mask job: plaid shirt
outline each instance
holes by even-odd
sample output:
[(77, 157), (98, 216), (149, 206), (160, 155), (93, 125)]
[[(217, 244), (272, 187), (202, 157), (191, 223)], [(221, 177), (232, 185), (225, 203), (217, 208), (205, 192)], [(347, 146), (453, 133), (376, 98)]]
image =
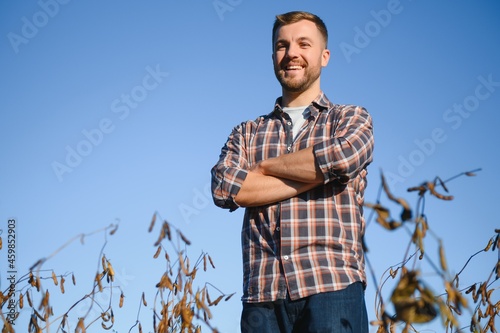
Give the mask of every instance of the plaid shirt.
[(322, 92), (307, 109), (307, 119), (293, 141), (292, 124), (288, 115), (283, 112), (278, 98), (274, 111), (253, 121), (247, 121), (234, 128), (222, 150), (219, 161), (212, 169), (212, 191), (215, 204), (233, 211), (239, 207), (234, 200), (251, 166), (260, 161), (313, 146), (316, 160), (324, 175), (324, 184), (292, 198), (265, 206), (246, 208), (242, 230), (243, 265), (244, 277), (242, 302), (265, 302), (286, 298), (287, 290), (292, 300), (309, 296), (314, 294), (342, 289), (357, 281), (365, 282), (364, 261), (362, 242), (365, 225), (362, 208), (366, 183), (367, 165), (372, 161), (373, 137), (371, 117), (363, 107), (332, 104)]

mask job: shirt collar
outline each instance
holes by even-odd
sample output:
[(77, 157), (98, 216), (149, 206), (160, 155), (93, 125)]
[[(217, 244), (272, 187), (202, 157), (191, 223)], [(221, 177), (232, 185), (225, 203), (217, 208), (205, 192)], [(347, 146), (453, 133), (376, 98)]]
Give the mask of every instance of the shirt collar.
[[(310, 111), (312, 116), (315, 117), (319, 114), (318, 113), (328, 109), (332, 106), (332, 103), (322, 91), (321, 91), (317, 97), (312, 101), (308, 108)], [(280, 97), (276, 99), (275, 106), (273, 112), (270, 113), (272, 114), (279, 115), (283, 112), (282, 107), (282, 97)]]

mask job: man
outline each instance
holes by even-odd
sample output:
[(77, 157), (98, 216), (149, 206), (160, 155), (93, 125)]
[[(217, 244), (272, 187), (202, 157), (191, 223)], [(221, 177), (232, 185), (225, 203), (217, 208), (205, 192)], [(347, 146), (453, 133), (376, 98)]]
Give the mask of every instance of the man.
[(320, 88), (320, 70), (328, 64), (330, 53), (327, 48), (328, 34), (324, 22), (315, 15), (305, 12), (290, 12), (276, 17), (273, 29), (273, 60), (275, 74), (282, 87), (282, 96), (278, 99), (272, 112), (253, 121), (247, 121), (234, 128), (222, 150), (219, 161), (212, 169), (212, 191), (215, 205), (232, 210), (246, 206), (242, 231), (243, 262), (244, 274), (241, 327), (243, 332), (345, 332), (358, 333), (369, 332), (364, 298), (365, 274), (362, 241), (365, 225), (362, 208), (367, 174), (366, 168), (372, 159), (373, 143), (372, 120), (364, 108), (350, 105), (338, 105), (330, 102)]

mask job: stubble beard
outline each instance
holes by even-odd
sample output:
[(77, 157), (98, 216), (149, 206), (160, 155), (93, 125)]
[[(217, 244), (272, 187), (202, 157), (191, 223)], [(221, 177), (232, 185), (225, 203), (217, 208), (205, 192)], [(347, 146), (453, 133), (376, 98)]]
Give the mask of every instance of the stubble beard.
[(286, 77), (284, 71), (279, 67), (275, 67), (275, 75), (277, 79), (280, 83), (284, 91), (296, 93), (304, 92), (305, 91), (312, 86), (315, 81), (320, 77), (321, 71), (321, 67), (315, 68), (306, 67), (302, 69), (304, 72), (303, 77), (299, 79), (294, 77)]

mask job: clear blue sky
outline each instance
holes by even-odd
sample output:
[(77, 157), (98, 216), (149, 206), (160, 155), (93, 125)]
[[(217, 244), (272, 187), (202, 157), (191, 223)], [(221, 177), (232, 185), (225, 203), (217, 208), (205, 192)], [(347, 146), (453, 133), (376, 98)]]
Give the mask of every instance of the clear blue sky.
[[(357, 1), (284, 1), (272, 2), (239, 0), (201, 1), (39, 1), (5, 1), (0, 4), (0, 94), (0, 228), (6, 231), (8, 218), (17, 219), (17, 263), (20, 276), (37, 260), (48, 255), (78, 233), (88, 233), (120, 220), (119, 232), (109, 238), (105, 253), (121, 276), (127, 307), (115, 312), (117, 332), (126, 332), (134, 323), (142, 290), (151, 301), (164, 266), (153, 258), (157, 229), (150, 235), (146, 231), (155, 210), (182, 230), (193, 243), (188, 253), (194, 260), (202, 250), (209, 252), (218, 268), (196, 278), (200, 282), (205, 280), (236, 296), (214, 308), (214, 322), (221, 332), (238, 332), (241, 288), (240, 233), (242, 210), (231, 213), (214, 207), (207, 192), (211, 169), (233, 125), (270, 111), (281, 90), (271, 69), (271, 29), (275, 14), (293, 10), (306, 10), (319, 14), (329, 27), (332, 58), (322, 77), (322, 88), (333, 102), (364, 105), (374, 117), (376, 141), (375, 159), (370, 171), (366, 201), (376, 201), (381, 168), (387, 174), (392, 191), (415, 204), (416, 197), (405, 189), (438, 176), (444, 179), (475, 168), (483, 168), (475, 178), (460, 177), (447, 186), (456, 199), (445, 203), (430, 197), (425, 204), (432, 231), (443, 240), (452, 272), (457, 272), (472, 253), (483, 248), (499, 224), (495, 205), (500, 187), (497, 132), (500, 125), (500, 4), (496, 1), (427, 1), (421, 0)], [(82, 291), (89, 291), (103, 239), (102, 234), (70, 245), (43, 266), (56, 269), (57, 274), (74, 271)], [(409, 235), (403, 229), (389, 234), (372, 222), (368, 227), (366, 239), (377, 276), (402, 259)], [(490, 255), (475, 265), (475, 275), (468, 276), (469, 283), (485, 280), (496, 259)], [(369, 315), (373, 321), (374, 281), (369, 281), (367, 296)], [(0, 255), (2, 289), (5, 289), (5, 250)], [(140, 312), (145, 331), (151, 322), (149, 308)], [(441, 331), (436, 320), (426, 332)], [(430, 257), (437, 240), (429, 238)], [(24, 331), (27, 319), (16, 326)], [(430, 279), (434, 272), (426, 268)]]

